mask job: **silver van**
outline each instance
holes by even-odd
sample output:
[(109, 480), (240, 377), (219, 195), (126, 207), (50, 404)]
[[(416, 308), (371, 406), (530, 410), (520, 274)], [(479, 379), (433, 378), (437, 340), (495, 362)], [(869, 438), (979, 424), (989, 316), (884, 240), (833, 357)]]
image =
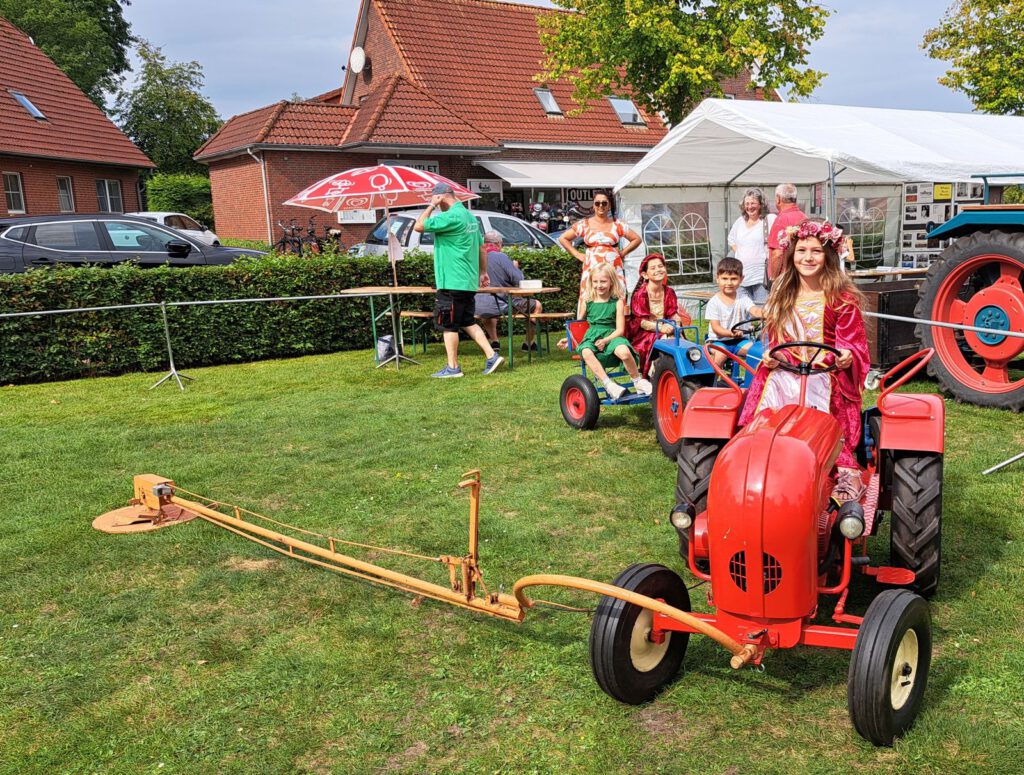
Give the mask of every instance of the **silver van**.
[[(492, 229), (502, 235), (504, 246), (518, 246), (540, 249), (559, 247), (558, 243), (548, 235), (514, 216), (496, 212), (480, 210), (470, 210), (480, 225), (483, 234)], [(433, 234), (416, 232), (412, 227), (423, 209), (417, 208), (393, 212), (391, 216), (391, 229), (404, 250), (418, 249), (427, 252), (433, 252)], [(365, 245), (358, 255), (383, 255), (387, 253), (387, 222), (383, 218), (374, 227), (365, 240)]]

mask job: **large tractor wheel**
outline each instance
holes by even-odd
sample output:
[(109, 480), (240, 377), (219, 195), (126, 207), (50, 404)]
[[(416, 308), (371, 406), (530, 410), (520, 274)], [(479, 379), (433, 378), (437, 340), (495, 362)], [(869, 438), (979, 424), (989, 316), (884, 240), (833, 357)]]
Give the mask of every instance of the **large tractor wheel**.
[(590, 380), (581, 375), (577, 374), (569, 377), (564, 381), (561, 389), (560, 402), (563, 417), (570, 426), (579, 430), (590, 430), (597, 426), (600, 410), (600, 399), (596, 388)]
[[(994, 329), (1024, 332), (1024, 291), (1021, 280), (1024, 273), (1024, 233), (984, 231), (956, 240), (931, 267), (919, 291), (919, 300), (915, 313), (918, 318)], [(916, 331), (924, 346), (935, 348), (937, 356), (928, 366), (945, 390), (961, 401), (981, 406), (1004, 408), (1019, 412), (1024, 406), (1024, 338), (935, 327), (919, 324)]]
[(927, 681), (932, 650), (929, 606), (921, 597), (907, 590), (888, 589), (882, 592), (869, 606), (856, 638), (848, 674), (848, 711), (854, 726), (860, 735), (875, 745), (890, 746), (912, 726), (919, 712)]
[[(675, 495), (676, 503), (692, 503), (697, 514), (706, 510), (710, 478), (715, 460), (722, 446), (720, 442), (707, 442), (690, 439), (685, 439), (681, 442), (677, 458), (677, 485)], [(679, 539), (679, 551), (684, 560), (688, 560), (688, 531), (677, 531)], [(706, 561), (701, 559), (700, 563), (706, 566)]]
[(679, 450), (680, 441), (682, 437), (682, 422), (685, 405), (700, 386), (691, 380), (679, 378), (673, 358), (662, 356), (657, 359), (653, 376), (653, 395), (652, 408), (653, 422), (659, 444), (664, 454), (671, 460), (675, 460)]
[[(592, 623), (589, 645), (592, 670), (599, 686), (610, 696), (627, 704), (638, 705), (653, 699), (662, 688), (674, 679), (684, 658), (690, 633), (680, 632), (667, 632), (659, 644), (650, 639), (653, 621), (653, 611), (614, 598), (602, 597)], [(615, 586), (660, 600), (687, 613), (691, 610), (688, 590), (678, 575), (667, 567), (656, 564), (637, 564), (628, 568), (612, 582)]]
[(943, 460), (942, 455), (935, 453), (896, 453), (892, 469), (892, 487), (891, 562), (896, 566), (913, 570), (917, 576), (912, 587), (922, 595), (929, 598), (936, 591), (940, 575)]

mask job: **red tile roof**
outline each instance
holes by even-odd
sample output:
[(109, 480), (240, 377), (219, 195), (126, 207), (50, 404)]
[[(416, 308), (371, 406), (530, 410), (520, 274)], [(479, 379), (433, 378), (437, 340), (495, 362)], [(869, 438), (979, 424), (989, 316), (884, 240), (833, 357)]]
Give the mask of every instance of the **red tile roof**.
[(240, 150), (253, 145), (302, 145), (328, 147), (339, 145), (357, 111), (354, 107), (310, 101), (296, 103), (282, 101), (232, 118), (196, 152), (195, 158), (201, 159)]
[[(380, 11), (389, 32), (399, 48), (414, 82), (478, 129), (499, 140), (567, 144), (614, 145), (652, 147), (666, 132), (659, 118), (643, 115), (647, 125), (623, 126), (607, 99), (594, 100), (587, 111), (576, 117), (548, 116), (533, 91), (539, 84), (532, 79), (540, 72), (543, 55), (536, 19), (539, 14), (551, 11), (533, 6), (486, 0), (448, 0), (441, 6), (434, 0), (372, 0)], [(564, 83), (547, 84), (564, 113), (576, 107), (571, 98), (571, 86)]]
[[(0, 17), (0, 153), (5, 153), (149, 168), (155, 166), (66, 75), (17, 27)], [(11, 91), (21, 92), (46, 116), (45, 120), (35, 118), (11, 95)]]
[(385, 85), (369, 95), (363, 102), (342, 144), (365, 143), (392, 145), (430, 145), (454, 147), (499, 148), (498, 143), (472, 126), (435, 99), (400, 76), (394, 74)]

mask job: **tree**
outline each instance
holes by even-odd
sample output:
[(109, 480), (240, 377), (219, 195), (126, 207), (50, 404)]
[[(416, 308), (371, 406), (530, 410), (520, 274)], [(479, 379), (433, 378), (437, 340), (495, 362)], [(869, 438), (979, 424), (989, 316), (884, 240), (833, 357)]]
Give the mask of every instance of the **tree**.
[(539, 81), (566, 80), (574, 86), (573, 98), (582, 111), (589, 100), (613, 94), (628, 94), (650, 111), (660, 112), (674, 124), (704, 97), (722, 95), (720, 80), (750, 71), (764, 87), (786, 87), (795, 95), (808, 95), (819, 83), (824, 74), (806, 67), (808, 44), (821, 36), (829, 10), (808, 0), (619, 0), (553, 0), (568, 12), (547, 12), (538, 17), (545, 54)]
[(222, 124), (213, 105), (200, 92), (205, 82), (199, 62), (169, 63), (160, 50), (141, 40), (137, 51), (143, 67), (133, 89), (119, 91), (113, 111), (123, 130), (154, 162), (161, 173), (206, 173), (206, 168), (193, 160), (192, 155)]
[(124, 19), (122, 5), (128, 6), (131, 0), (0, 0), (0, 14), (32, 37), (35, 42), (74, 83), (100, 107), (104, 107), (104, 92), (112, 91), (119, 84), (121, 74), (129, 69), (128, 51), (133, 42), (128, 22)]
[(949, 62), (952, 66), (939, 81), (942, 85), (964, 93), (978, 110), (990, 113), (1024, 115), (1024, 19), (1024, 0), (957, 0), (947, 9), (938, 26), (926, 32), (922, 45), (931, 58)]

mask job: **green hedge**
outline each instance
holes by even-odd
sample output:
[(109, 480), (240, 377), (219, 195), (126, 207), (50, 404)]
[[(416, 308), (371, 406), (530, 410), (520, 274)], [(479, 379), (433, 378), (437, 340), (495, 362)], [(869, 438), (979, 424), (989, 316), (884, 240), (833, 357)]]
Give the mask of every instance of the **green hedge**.
[[(390, 284), (390, 269), (385, 257), (352, 258), (345, 256), (298, 257), (272, 255), (238, 262), (230, 266), (140, 269), (127, 264), (110, 268), (63, 268), (0, 276), (0, 313), (158, 302), (332, 294), (349, 287)], [(216, 305), (168, 309), (176, 365), (181, 367), (229, 363), (372, 347), (368, 300), (360, 299)], [(0, 318), (0, 383), (32, 382), (165, 369), (167, 364), (160, 310), (149, 308), (20, 318)], [(578, 263), (559, 249), (543, 252), (513, 252), (527, 275), (566, 289), (543, 299), (550, 311), (573, 311), (578, 283)], [(400, 285), (433, 285), (432, 256), (413, 252), (398, 267)], [(412, 296), (403, 300), (407, 309), (429, 309), (433, 298)]]

